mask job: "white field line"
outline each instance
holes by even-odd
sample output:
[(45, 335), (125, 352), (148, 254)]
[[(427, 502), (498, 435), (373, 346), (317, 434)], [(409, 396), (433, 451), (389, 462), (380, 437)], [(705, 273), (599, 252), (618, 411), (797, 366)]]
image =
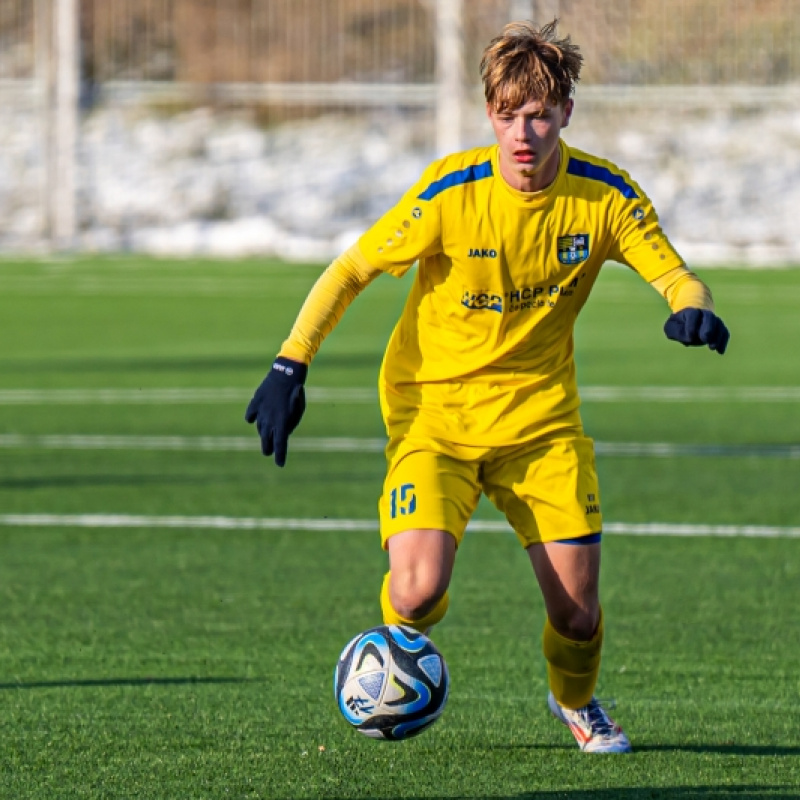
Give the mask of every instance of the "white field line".
[(595, 441), (595, 450), (598, 455), (607, 456), (666, 458), (681, 457), (753, 457), (786, 459), (793, 460), (800, 459), (800, 445), (784, 444), (712, 444), (649, 442), (611, 442)]
[[(253, 436), (206, 436), (202, 437), (170, 436), (92, 435), (42, 435), (0, 434), (0, 449), (98, 450), (144, 451), (213, 451), (230, 452), (243, 451), (258, 452), (260, 447), (258, 438), (254, 431)], [(387, 440), (378, 438), (327, 437), (292, 437), (290, 446), (293, 451), (320, 452), (384, 452)]]
[[(31, 527), (128, 528), (143, 528), (239, 530), (320, 531), (336, 532), (347, 531), (377, 531), (377, 520), (337, 519), (265, 518), (213, 516), (156, 516), (117, 514), (2, 514), (0, 518), (0, 526)], [(800, 527), (737, 525), (704, 525), (661, 523), (605, 523), (603, 533), (648, 536), (777, 538), (800, 538)], [(474, 520), (467, 526), (470, 532), (501, 532), (510, 530), (506, 522)]]
[[(18, 389), (0, 390), (0, 405), (87, 405), (98, 404), (102, 405), (177, 404), (204, 404), (247, 403), (251, 397), (255, 387), (243, 388), (230, 387), (204, 388), (175, 387), (171, 388), (61, 389)], [(377, 388), (351, 387), (339, 388), (309, 387), (306, 393), (309, 400), (318, 402), (377, 403)]]
[(800, 387), (779, 387), (775, 386), (755, 387), (725, 387), (721, 386), (709, 387), (655, 386), (586, 386), (579, 390), (582, 399), (591, 402), (616, 402), (639, 401), (671, 403), (701, 402), (800, 402)]
[[(95, 450), (112, 450), (121, 451), (258, 452), (258, 436), (199, 436), (111, 435), (46, 435), (0, 434), (0, 449)], [(680, 457), (755, 457), (800, 460), (800, 445), (734, 444), (727, 445), (655, 442), (611, 442), (595, 441), (595, 452), (602, 456), (665, 458)], [(382, 438), (330, 437), (293, 437), (290, 446), (296, 452), (380, 453), (384, 451), (386, 440)]]
[[(60, 389), (0, 389), (0, 405), (20, 405), (167, 404), (207, 404), (248, 403), (254, 387), (201, 387), (133, 388)], [(579, 390), (583, 401), (615, 403), (644, 401), (664, 403), (735, 402), (793, 403), (800, 402), (800, 386), (736, 386), (732, 387), (646, 386), (585, 386)], [(332, 402), (356, 404), (377, 402), (377, 387), (308, 387), (307, 396), (311, 402)]]

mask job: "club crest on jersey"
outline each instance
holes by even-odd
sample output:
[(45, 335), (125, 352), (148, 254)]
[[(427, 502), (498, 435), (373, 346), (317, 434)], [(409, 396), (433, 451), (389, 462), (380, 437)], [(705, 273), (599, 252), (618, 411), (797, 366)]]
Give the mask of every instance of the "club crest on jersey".
[(582, 233), (563, 236), (557, 238), (557, 254), (559, 262), (563, 264), (576, 264), (587, 260), (589, 253), (589, 233)]
[(476, 291), (465, 289), (462, 296), (461, 304), (469, 309), (478, 310), (488, 310), (502, 313), (503, 309), (503, 296), (482, 290)]

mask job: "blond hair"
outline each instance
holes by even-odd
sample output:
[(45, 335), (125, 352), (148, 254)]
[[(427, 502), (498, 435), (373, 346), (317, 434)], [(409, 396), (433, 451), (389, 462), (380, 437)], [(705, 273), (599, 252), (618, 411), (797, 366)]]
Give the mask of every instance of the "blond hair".
[(557, 38), (557, 18), (540, 29), (527, 20), (507, 24), (500, 35), (491, 41), (484, 51), (480, 66), (486, 101), (494, 111), (501, 112), (520, 107), (533, 100), (561, 104), (570, 97), (578, 80), (583, 59), (578, 46), (572, 43), (569, 36), (562, 39)]

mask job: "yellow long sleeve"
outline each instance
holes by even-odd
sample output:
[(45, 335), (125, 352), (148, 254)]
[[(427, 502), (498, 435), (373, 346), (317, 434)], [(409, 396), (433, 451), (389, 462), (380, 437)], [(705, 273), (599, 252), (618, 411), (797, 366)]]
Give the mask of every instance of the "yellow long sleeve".
[(309, 364), (325, 338), (334, 328), (351, 302), (382, 271), (370, 265), (356, 244), (333, 261), (316, 282), (306, 298), (288, 338), (284, 342), (278, 354), (284, 357)]
[(650, 283), (667, 301), (673, 313), (689, 307), (714, 311), (714, 304), (712, 295), (708, 286), (684, 265), (669, 271)]

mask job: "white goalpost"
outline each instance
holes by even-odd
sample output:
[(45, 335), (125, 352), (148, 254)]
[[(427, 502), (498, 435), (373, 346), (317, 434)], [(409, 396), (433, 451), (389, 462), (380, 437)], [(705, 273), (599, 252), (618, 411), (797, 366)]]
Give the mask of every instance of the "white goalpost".
[(76, 192), (79, 115), (79, 51), (78, 0), (35, 0), (33, 11), (33, 93), (40, 123), (40, 150), (41, 154), (39, 204), (40, 231), (43, 239), (49, 241), (51, 248), (59, 251), (70, 250), (75, 246), (77, 227)]
[(461, 149), (465, 84), (463, 44), (464, 40), (463, 25), (463, 0), (439, 0), (435, 3), (436, 23), (436, 76), (437, 80), (436, 103), (436, 149), (439, 157)]
[(75, 244), (76, 224), (76, 167), (78, 132), (79, 75), (78, 46), (78, 0), (55, 0), (53, 45), (54, 93), (52, 132), (53, 167), (52, 204), (52, 237), (55, 248), (59, 250), (71, 250)]

